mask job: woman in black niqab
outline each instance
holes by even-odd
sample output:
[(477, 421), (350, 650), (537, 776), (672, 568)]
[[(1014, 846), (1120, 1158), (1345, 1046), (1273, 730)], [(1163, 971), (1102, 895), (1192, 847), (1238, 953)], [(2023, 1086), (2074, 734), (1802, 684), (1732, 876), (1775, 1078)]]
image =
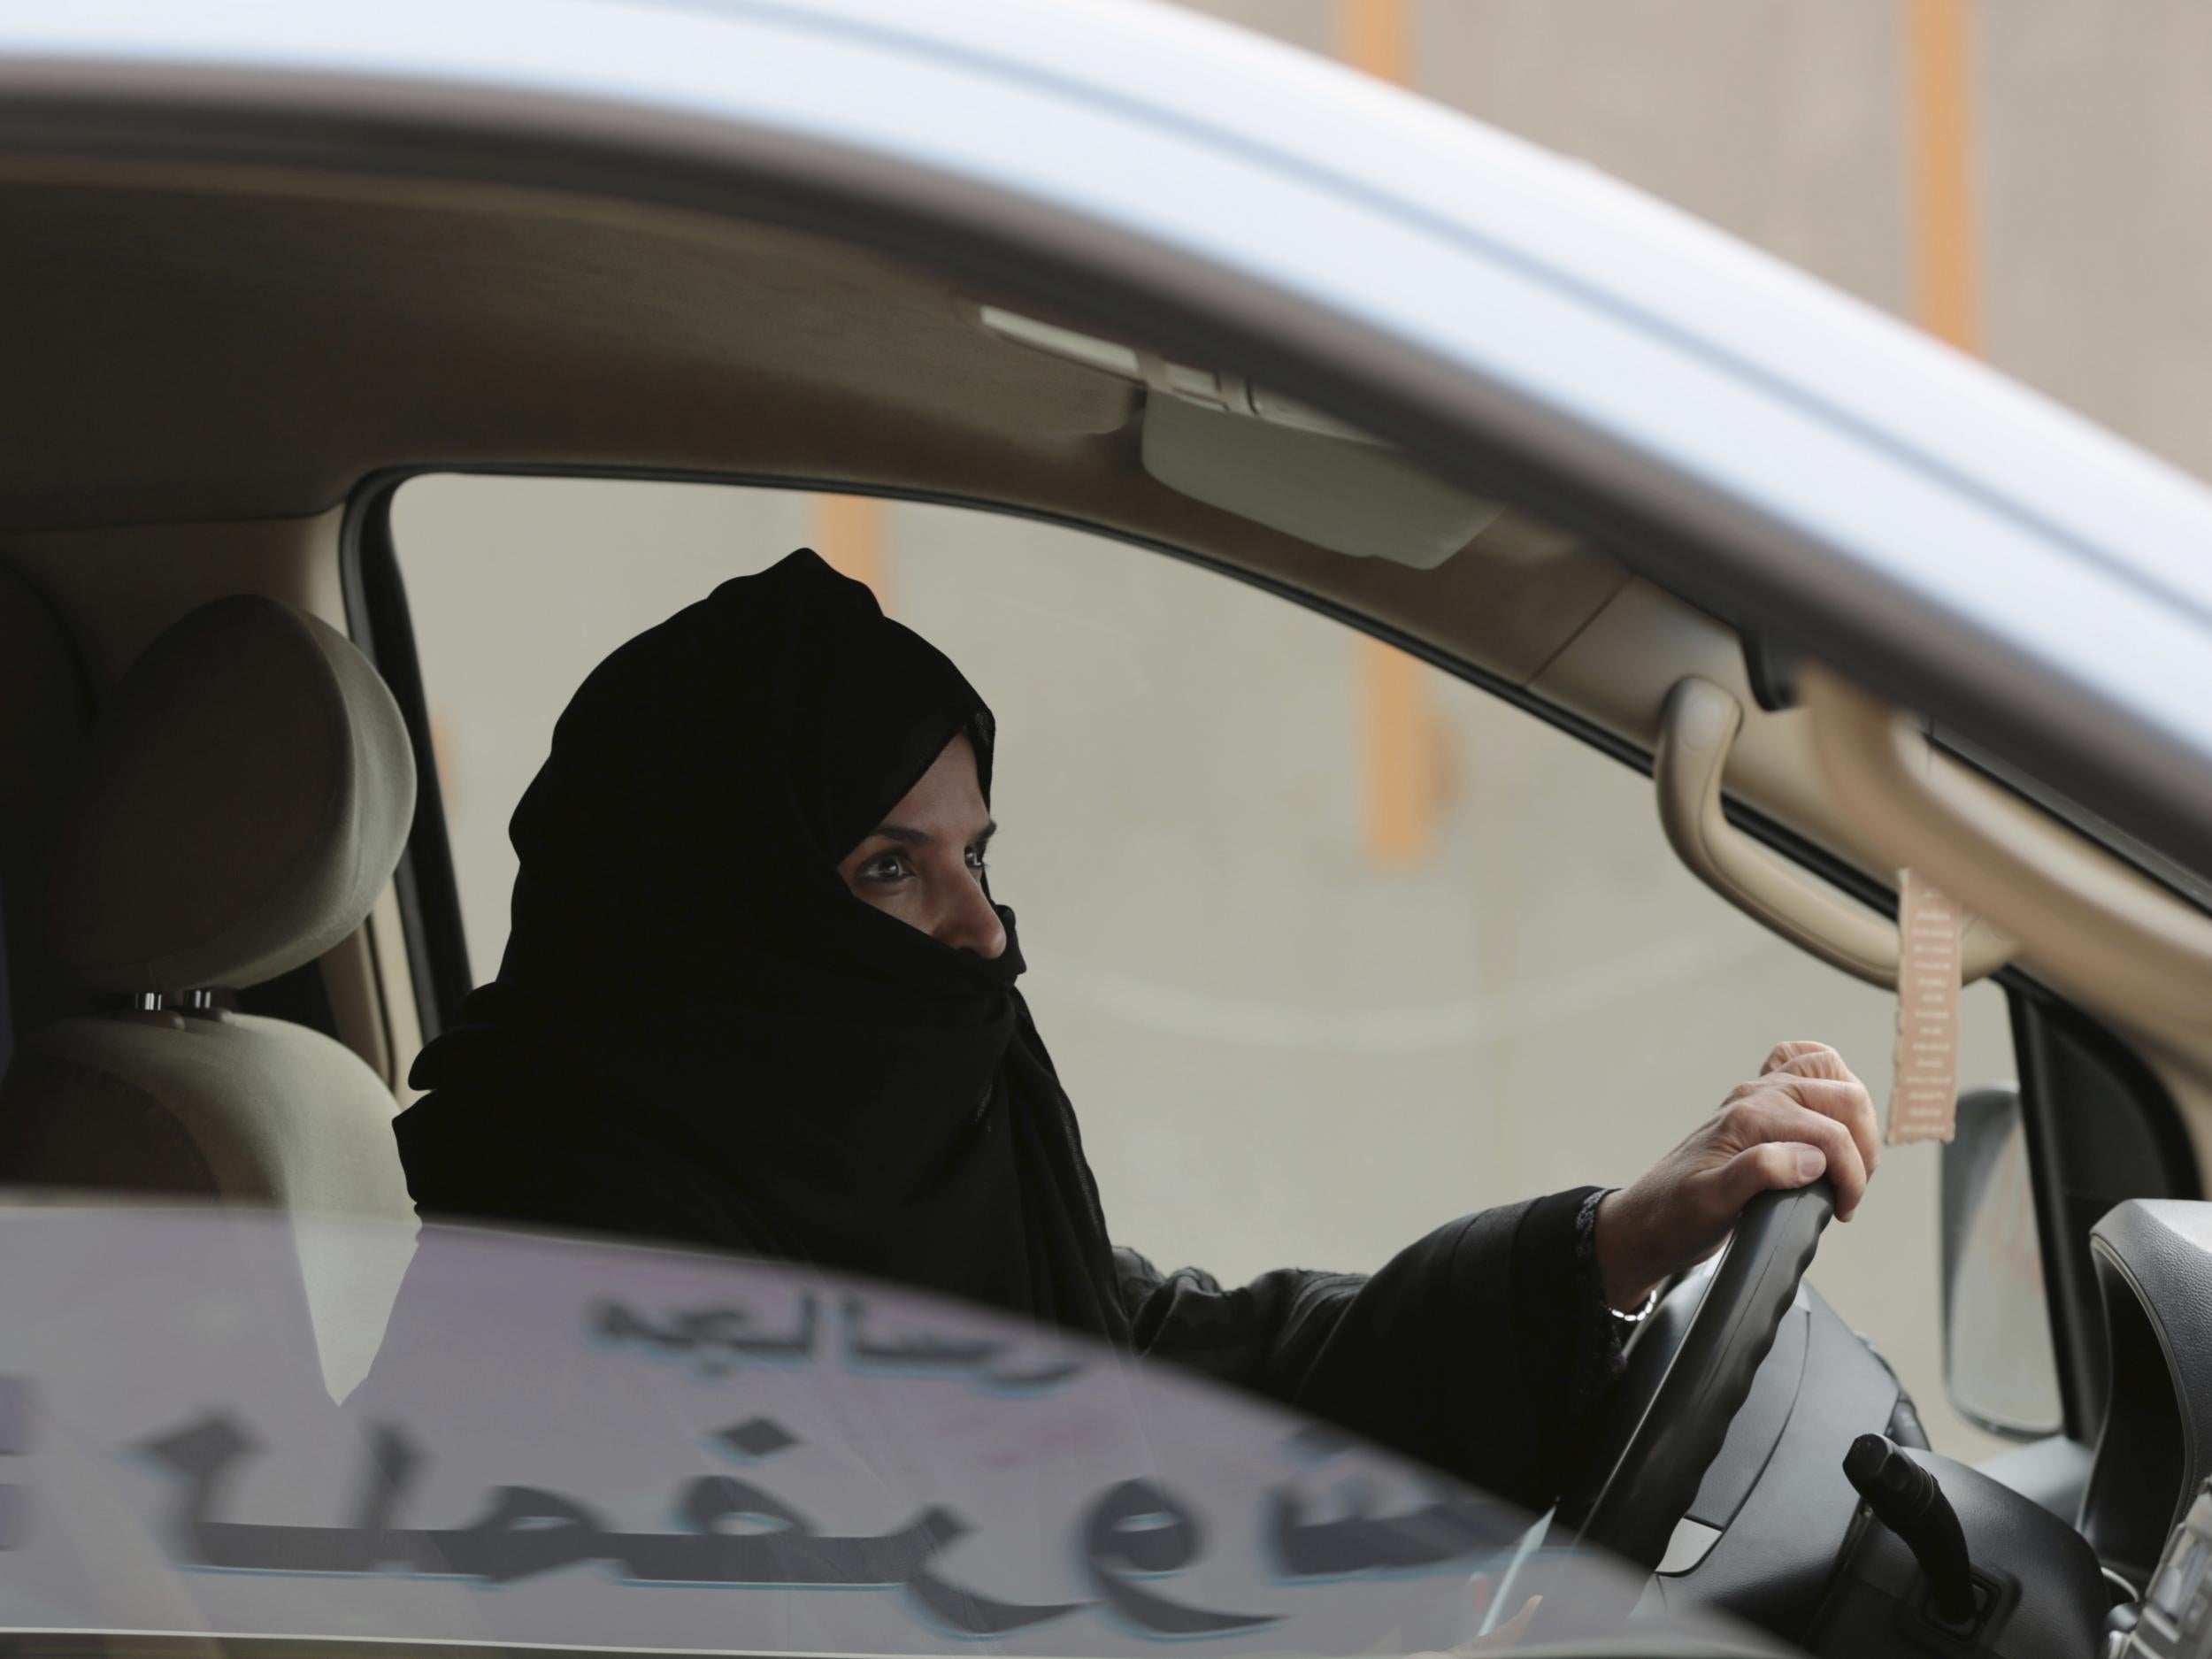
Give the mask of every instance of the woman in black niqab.
[(852, 896), (836, 866), (956, 737), (967, 736), (987, 802), (995, 725), (980, 697), (941, 653), (880, 613), (868, 589), (803, 551), (760, 575), (734, 580), (615, 652), (590, 676), (558, 723), (549, 759), (524, 797), (511, 827), (520, 862), (510, 942), (498, 979), (469, 1000), (460, 1029), (425, 1052), (416, 1076), (437, 1093), (400, 1119), (399, 1141), (423, 1209), (564, 1223), (833, 1265), (953, 1294), (1110, 1339), (1125, 1340), (1102, 1216), (1071, 1116), (1014, 981), (1023, 969), (1011, 911), (1000, 910), (1009, 944), (995, 960), (950, 947)]
[(1371, 1277), (1283, 1270), (1233, 1290), (1189, 1268), (1170, 1275), (1111, 1242), (1073, 1114), (1015, 982), (1024, 968), (1010, 910), (1000, 956), (956, 949), (855, 897), (837, 867), (957, 736), (967, 737), (987, 803), (995, 733), (990, 710), (948, 658), (879, 611), (872, 595), (803, 549), (762, 574), (732, 581), (614, 652), (578, 691), (511, 825), (519, 861), (510, 941), (498, 979), (467, 999), (459, 1025), (425, 1050), (411, 1080), (432, 1091), (396, 1123), (411, 1187), (424, 1213), (602, 1230), (851, 1270), (981, 1302), (1202, 1370), (1380, 1440), (1534, 1507), (1552, 1496), (1577, 1422), (1617, 1356), (1588, 1249), (1591, 1188), (1483, 1212), (1431, 1233)]

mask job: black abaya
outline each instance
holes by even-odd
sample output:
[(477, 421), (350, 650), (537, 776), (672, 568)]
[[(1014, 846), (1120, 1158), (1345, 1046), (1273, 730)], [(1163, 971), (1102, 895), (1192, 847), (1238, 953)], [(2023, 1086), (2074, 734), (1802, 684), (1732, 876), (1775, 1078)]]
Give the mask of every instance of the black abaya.
[(1370, 1278), (1284, 1270), (1227, 1291), (1191, 1269), (1168, 1276), (1110, 1241), (1074, 1115), (1014, 981), (1023, 967), (1010, 911), (1006, 953), (995, 962), (951, 949), (853, 897), (835, 869), (956, 735), (968, 735), (987, 801), (995, 730), (988, 709), (947, 658), (879, 612), (871, 594), (803, 550), (760, 575), (733, 581), (611, 655), (576, 694), (511, 826), (520, 862), (509, 947), (497, 980), (470, 997), (457, 1026), (424, 1052), (412, 1080), (432, 1091), (397, 1120), (411, 1191), (425, 1214), (589, 1229), (822, 1263), (987, 1302), (1208, 1372), (1395, 1447), (1534, 1509), (1556, 1490), (1579, 1418), (1617, 1357), (1588, 1253), (1586, 1189), (1486, 1212), (1440, 1228)]

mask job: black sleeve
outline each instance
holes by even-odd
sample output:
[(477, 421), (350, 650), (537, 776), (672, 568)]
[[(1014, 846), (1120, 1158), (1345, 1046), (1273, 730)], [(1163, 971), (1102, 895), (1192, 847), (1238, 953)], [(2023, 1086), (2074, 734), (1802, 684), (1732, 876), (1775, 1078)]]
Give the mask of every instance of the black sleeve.
[(1549, 1506), (1565, 1476), (1578, 1431), (1619, 1364), (1619, 1347), (1592, 1255), (1586, 1204), (1597, 1189), (1583, 1188), (1481, 1212), (1447, 1225), (1403, 1250), (1372, 1277), (1280, 1269), (1231, 1290), (1194, 1268), (1164, 1275), (1133, 1250), (1116, 1251), (1119, 1288), (1138, 1350), (1248, 1389), (1409, 1455), (1535, 1512)]

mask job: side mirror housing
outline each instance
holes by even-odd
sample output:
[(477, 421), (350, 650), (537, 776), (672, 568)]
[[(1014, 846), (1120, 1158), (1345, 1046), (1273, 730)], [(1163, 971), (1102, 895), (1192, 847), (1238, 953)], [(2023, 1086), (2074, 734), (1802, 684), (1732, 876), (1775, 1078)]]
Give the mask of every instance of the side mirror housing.
[(1959, 1098), (1955, 1140), (1941, 1149), (1941, 1211), (1943, 1347), (1946, 1390), (1959, 1414), (1991, 1433), (2025, 1442), (2063, 1432), (2064, 1427), (2025, 1136), (2016, 1087), (2002, 1085), (1968, 1092)]

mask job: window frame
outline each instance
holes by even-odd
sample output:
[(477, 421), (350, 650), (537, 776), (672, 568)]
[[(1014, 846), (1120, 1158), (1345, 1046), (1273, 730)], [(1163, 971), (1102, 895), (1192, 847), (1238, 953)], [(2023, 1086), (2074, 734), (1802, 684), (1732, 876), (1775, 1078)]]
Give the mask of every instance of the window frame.
[[(1583, 742), (1648, 779), (1654, 758), (1631, 742), (1510, 682), (1333, 602), (1185, 549), (1064, 515), (943, 493), (868, 488), (850, 481), (664, 468), (423, 464), (383, 471), (364, 479), (349, 497), (341, 535), (342, 575), (352, 636), (393, 690), (409, 733), (419, 772), (415, 819), (395, 878), (409, 969), (426, 1043), (449, 1026), (472, 984), (457, 878), (437, 780), (436, 756), (391, 519), (396, 493), (415, 478), (446, 474), (654, 482), (872, 496), (1021, 518), (1168, 556), (1284, 599), (1398, 649)], [(2141, 1061), (2118, 1037), (2016, 966), (1992, 977), (2005, 990), (2021, 1073), (2024, 1126), (2032, 1171), (2055, 1169), (2061, 1110), (2047, 1029), (2055, 1018), (2089, 1036), (2072, 1047), (2077, 1061), (2088, 1049), (2108, 1087), (2143, 1113), (2160, 1145), (2188, 1153), (2192, 1144), (2176, 1108)], [(2102, 1320), (2093, 1294), (2055, 1271), (2050, 1277), (2051, 1337), (2062, 1384), (2067, 1437), (2085, 1443), (2093, 1440), (2101, 1407)], [(1736, 829), (1882, 915), (1895, 917), (1896, 894), (1759, 811), (1724, 795), (1724, 815)], [(2039, 1174), (2034, 1196), (2046, 1261), (2068, 1260), (2087, 1238), (2068, 1240), (2049, 1206), (2052, 1188)], [(2184, 1172), (2162, 1171), (2171, 1195), (2197, 1195), (2193, 1159)]]
[(415, 807), (408, 835), (393, 876), (409, 979), (424, 1044), (441, 1035), (457, 1014), (472, 978), (416, 641), (390, 524), (390, 507), (398, 486), (417, 472), (412, 469), (367, 479), (349, 495), (342, 521), (339, 554), (341, 583), (349, 635), (393, 694), (406, 729), (416, 772)]

